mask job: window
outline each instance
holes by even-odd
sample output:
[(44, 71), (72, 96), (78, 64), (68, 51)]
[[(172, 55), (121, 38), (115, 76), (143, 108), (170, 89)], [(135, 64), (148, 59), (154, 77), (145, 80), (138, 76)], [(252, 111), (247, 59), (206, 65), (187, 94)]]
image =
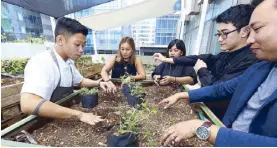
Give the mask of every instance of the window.
[(24, 26), (21, 26), (21, 33), (27, 34), (26, 33), (26, 31)]
[(22, 21), (23, 21), (23, 18), (21, 13), (17, 13), (18, 17), (19, 20)]

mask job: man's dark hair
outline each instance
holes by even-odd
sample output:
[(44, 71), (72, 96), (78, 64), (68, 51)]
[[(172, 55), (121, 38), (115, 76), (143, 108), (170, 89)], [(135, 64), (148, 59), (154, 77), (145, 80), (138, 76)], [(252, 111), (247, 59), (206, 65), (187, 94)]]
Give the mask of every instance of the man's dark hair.
[(182, 40), (178, 39), (175, 39), (171, 41), (168, 46), (167, 54), (168, 56), (169, 50), (170, 49), (175, 45), (176, 45), (176, 48), (181, 50), (183, 53), (182, 57), (183, 56), (187, 55), (186, 54), (186, 49), (185, 44)]
[(252, 0), (251, 3), (252, 6), (256, 7), (265, 0)]
[(219, 15), (217, 16), (216, 21), (218, 23), (226, 23), (226, 24), (230, 23), (234, 25), (238, 30), (239, 33), (240, 29), (244, 27), (249, 24), (250, 19), (255, 7), (249, 4), (241, 4), (239, 5), (238, 5), (231, 7)]
[(56, 42), (56, 38), (59, 34), (60, 35), (70, 36), (77, 33), (81, 33), (86, 36), (87, 36), (88, 32), (88, 28), (83, 25), (77, 21), (73, 19), (64, 17), (62, 17), (58, 19), (57, 20), (55, 31), (55, 40)]
[[(251, 3), (252, 6), (256, 7), (264, 1), (265, 0), (252, 0)], [(277, 0), (275, 0), (274, 7), (277, 8)]]

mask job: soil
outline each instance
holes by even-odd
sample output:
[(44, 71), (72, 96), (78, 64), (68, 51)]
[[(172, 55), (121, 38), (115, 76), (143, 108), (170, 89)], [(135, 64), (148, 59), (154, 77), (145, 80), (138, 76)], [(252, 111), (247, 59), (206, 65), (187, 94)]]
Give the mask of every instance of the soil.
[[(37, 140), (39, 144), (47, 146), (53, 146), (58, 147), (62, 146), (73, 147), (99, 147), (106, 146), (106, 132), (108, 128), (119, 123), (120, 117), (114, 113), (127, 107), (127, 101), (125, 97), (124, 97), (120, 88), (118, 88), (118, 93), (114, 95), (108, 94), (101, 92), (99, 94), (99, 104), (95, 108), (91, 109), (85, 109), (81, 107), (81, 104), (77, 104), (71, 107), (73, 109), (80, 110), (86, 112), (91, 112), (95, 114), (99, 115), (106, 119), (105, 121), (94, 126), (81, 122), (75, 119), (58, 119), (51, 122), (47, 124), (41, 128), (34, 131), (33, 135)], [(170, 86), (156, 87), (158, 86), (145, 86), (146, 92), (145, 99), (149, 106), (157, 109), (157, 114), (151, 115), (149, 119), (142, 122), (140, 129), (141, 129), (140, 133), (150, 132), (152, 136), (147, 139), (143, 138), (145, 134), (138, 134), (138, 140), (139, 146), (143, 147), (148, 146), (159, 146), (159, 139), (162, 135), (165, 129), (179, 122), (198, 118), (196, 113), (192, 109), (188, 102), (177, 103), (169, 109), (165, 110), (157, 105), (162, 99), (167, 97), (179, 91), (177, 89)], [(181, 146), (194, 146), (198, 147), (203, 146), (212, 146), (210, 143), (202, 141), (195, 137), (190, 139), (183, 141)]]
[(24, 81), (24, 78), (16, 78), (6, 77), (2, 75), (1, 78), (1, 87), (10, 85), (15, 84), (16, 84), (20, 83)]

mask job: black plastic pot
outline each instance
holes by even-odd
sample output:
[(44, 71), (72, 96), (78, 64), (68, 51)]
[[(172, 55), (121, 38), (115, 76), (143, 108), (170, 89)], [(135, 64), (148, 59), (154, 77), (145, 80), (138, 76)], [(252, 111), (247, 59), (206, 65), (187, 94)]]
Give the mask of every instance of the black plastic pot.
[(140, 106), (143, 101), (143, 100), (138, 97), (130, 95), (127, 97), (127, 100), (129, 105), (137, 108), (138, 109), (142, 108), (140, 107), (142, 106)]
[(138, 146), (137, 141), (137, 139), (136, 134), (135, 134), (131, 132), (125, 133), (121, 135), (117, 136), (112, 134), (112, 132), (108, 131), (107, 134), (107, 146), (110, 147), (136, 147)]
[(130, 95), (131, 91), (130, 87), (128, 86), (130, 85), (124, 84), (122, 86), (123, 95), (126, 97), (128, 97)]
[(82, 104), (82, 107), (85, 108), (92, 108), (96, 106), (97, 104), (98, 106), (98, 94), (94, 94), (96, 95), (88, 95), (82, 96), (81, 100)]

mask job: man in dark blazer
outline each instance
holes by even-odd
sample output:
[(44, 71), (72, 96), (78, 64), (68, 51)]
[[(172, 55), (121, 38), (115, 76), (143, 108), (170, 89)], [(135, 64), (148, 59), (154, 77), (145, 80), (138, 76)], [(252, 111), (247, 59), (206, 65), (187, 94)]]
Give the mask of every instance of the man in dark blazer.
[(223, 83), (212, 86), (205, 87), (200, 89), (187, 92), (178, 93), (161, 101), (160, 104), (166, 104), (164, 108), (167, 108), (181, 99), (186, 99), (191, 102), (216, 101), (232, 97), (231, 101), (223, 120), (226, 127), (218, 127), (210, 123), (199, 120), (192, 120), (179, 123), (168, 128), (161, 140), (163, 145), (177, 145), (181, 140), (196, 136), (203, 140), (207, 140), (217, 146), (277, 146), (277, 72), (277, 18), (277, 0), (260, 0), (259, 4), (256, 0), (255, 1), (258, 5), (253, 12), (249, 25), (251, 32), (247, 41), (251, 46), (252, 51), (258, 59), (264, 60), (264, 61), (254, 65), (249, 68), (240, 76)]

